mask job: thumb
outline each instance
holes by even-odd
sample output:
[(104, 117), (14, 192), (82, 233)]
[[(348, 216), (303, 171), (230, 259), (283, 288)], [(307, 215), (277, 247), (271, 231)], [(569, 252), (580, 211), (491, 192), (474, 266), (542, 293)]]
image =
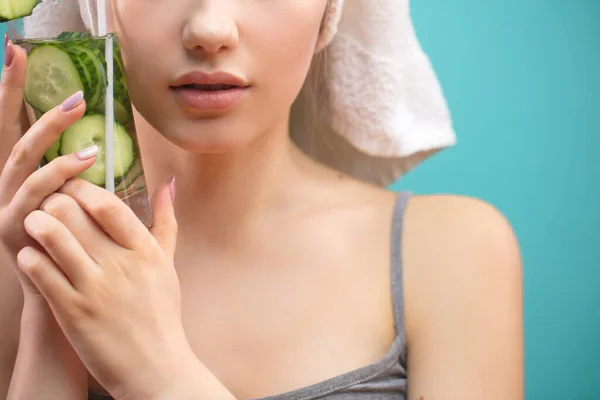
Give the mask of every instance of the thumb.
[(176, 219), (174, 210), (175, 188), (175, 178), (173, 177), (170, 182), (159, 187), (155, 192), (152, 199), (153, 221), (150, 231), (161, 247), (169, 257), (174, 258), (177, 237), (178, 225)]

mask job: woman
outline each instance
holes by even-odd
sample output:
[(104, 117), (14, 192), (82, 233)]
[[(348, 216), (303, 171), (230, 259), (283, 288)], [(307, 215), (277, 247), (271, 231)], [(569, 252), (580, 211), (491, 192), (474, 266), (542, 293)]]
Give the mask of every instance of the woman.
[[(315, 162), (316, 157), (372, 181), (394, 162), (407, 168), (436, 150), (429, 140), (407, 152), (391, 145), (413, 140), (428, 125), (419, 109), (405, 106), (424, 92), (409, 92), (429, 79), (423, 59), (407, 93), (384, 85), (369, 90), (369, 80), (377, 84), (378, 74), (399, 75), (386, 69), (353, 75), (345, 82), (369, 93), (353, 110), (344, 88), (330, 85), (346, 70), (356, 72), (349, 53), (340, 58), (341, 45), (320, 52), (334, 32), (343, 2), (334, 0), (285, 1), (114, 1), (113, 24), (121, 39), (148, 184), (153, 196), (154, 224), (149, 232), (116, 196), (74, 177), (94, 163), (96, 148), (61, 157), (36, 172), (37, 161), (61, 132), (82, 116), (85, 106), (78, 92), (34, 125), (17, 141), (26, 55), (21, 48), (8, 44), (2, 82), (2, 159), (0, 225), (3, 246), (1, 291), (0, 388), (11, 399), (53, 398), (66, 399), (99, 398), (103, 392), (117, 399), (488, 399), (522, 399), (523, 383), (520, 258), (512, 228), (494, 208), (478, 200), (452, 196), (413, 196), (393, 193)], [(379, 32), (383, 11), (401, 10), (403, 20), (388, 20), (389, 35), (367, 39), (354, 54), (358, 61), (379, 45), (409, 42), (408, 5), (389, 0), (374, 8), (365, 0), (346, 5), (340, 29)], [(237, 102), (223, 107), (202, 108), (182, 99), (177, 79), (189, 72), (234, 74), (243, 93)], [(329, 153), (324, 151), (322, 131), (307, 131), (312, 121), (290, 118), (291, 105), (303, 117), (310, 113), (297, 97), (303, 86), (308, 100), (319, 62), (339, 67), (335, 76), (321, 76), (317, 86), (329, 89), (332, 124), (353, 146), (332, 135)], [(295, 139), (307, 152), (316, 141), (318, 150), (309, 157), (291, 141), (289, 124)], [(397, 57), (419, 57), (418, 48), (407, 46)], [(395, 136), (392, 130), (401, 125), (416, 128)], [(366, 57), (385, 66), (388, 57)], [(381, 157), (371, 164), (362, 161), (373, 155)], [(385, 112), (394, 99), (395, 114)], [(338, 161), (331, 157), (347, 146)], [(368, 132), (370, 122), (383, 125)], [(364, 29), (364, 21), (379, 22)]]

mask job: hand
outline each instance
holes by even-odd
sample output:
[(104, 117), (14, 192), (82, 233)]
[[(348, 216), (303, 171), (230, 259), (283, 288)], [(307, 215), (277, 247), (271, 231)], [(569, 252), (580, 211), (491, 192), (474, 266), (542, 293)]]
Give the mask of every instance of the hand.
[[(62, 105), (48, 112), (27, 130), (27, 117), (23, 110), (23, 102), (26, 66), (26, 55), (24, 49), (10, 44), (6, 50), (7, 59), (13, 58), (11, 64), (4, 69), (0, 86), (0, 251), (2, 246), (11, 264), (16, 267), (16, 255), (24, 246), (36, 246), (35, 242), (28, 236), (24, 228), (24, 220), (27, 215), (38, 208), (46, 197), (60, 188), (65, 181), (92, 166), (96, 157), (79, 158), (74, 154), (60, 157), (38, 170), (39, 161), (63, 131), (79, 119), (85, 111), (85, 104), (80, 93), (69, 99)], [(26, 295), (39, 295), (29, 280), (15, 268)]]
[(196, 368), (198, 362), (190, 348), (184, 333), (181, 315), (179, 283), (173, 263), (177, 232), (170, 185), (166, 184), (157, 190), (153, 198), (154, 224), (150, 231), (141, 223), (131, 209), (112, 193), (78, 178), (74, 178), (65, 183), (58, 192), (48, 197), (37, 210), (26, 216), (25, 225), (27, 233), (38, 242), (44, 252), (35, 247), (26, 247), (18, 255), (19, 266), (47, 300), (61, 328), (92, 375), (116, 398), (153, 398), (182, 384), (183, 370)]
[[(84, 158), (71, 155), (60, 157), (38, 170), (38, 166), (42, 156), (64, 130), (80, 118), (86, 109), (80, 93), (45, 115), (31, 127), (23, 103), (26, 66), (26, 54), (22, 48), (9, 44), (5, 51), (6, 61), (0, 86), (0, 269), (11, 264), (21, 283), (24, 298), (18, 354), (11, 381), (9, 398), (32, 398), (42, 391), (47, 398), (80, 398), (87, 385), (86, 371), (54, 320), (45, 300), (26, 276), (17, 269), (17, 254), (24, 247), (38, 245), (24, 230), (24, 220), (29, 213), (37, 209), (47, 196), (61, 187), (65, 181), (88, 168), (94, 163), (93, 153)], [(12, 279), (0, 286), (1, 291), (10, 291), (13, 284)]]

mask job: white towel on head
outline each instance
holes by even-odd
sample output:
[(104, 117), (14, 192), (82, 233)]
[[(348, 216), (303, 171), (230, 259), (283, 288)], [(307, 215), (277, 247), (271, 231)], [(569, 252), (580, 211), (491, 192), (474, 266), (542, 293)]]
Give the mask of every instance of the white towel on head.
[(367, 153), (379, 156), (403, 156), (427, 149), (422, 146), (451, 144), (454, 140), (449, 114), (440, 86), (428, 60), (417, 40), (409, 13), (409, 0), (376, 1), (372, 0), (350, 0), (345, 3), (337, 31), (328, 48), (329, 67), (327, 84), (330, 92), (331, 110), (330, 118), (332, 126), (356, 146)]
[[(312, 117), (317, 120), (318, 134), (309, 141), (300, 134), (295, 137), (302, 147), (316, 158), (353, 175), (380, 184), (390, 183), (432, 154), (457, 142), (447, 104), (440, 84), (433, 69), (416, 36), (410, 13), (410, 0), (330, 0), (317, 50), (325, 50), (325, 76), (317, 98), (311, 100), (321, 106)], [(310, 107), (303, 107), (303, 113), (310, 112)]]
[[(409, 0), (330, 0), (328, 6), (317, 48), (322, 54), (317, 54), (317, 59), (323, 57), (324, 78), (315, 90), (303, 90), (295, 105), (292, 117), (292, 137), (299, 147), (319, 161), (359, 178), (379, 184), (389, 184), (429, 156), (442, 149), (454, 145), (456, 140), (449, 111), (439, 82), (427, 56), (423, 51), (416, 36), (410, 14)], [(30, 23), (28, 28), (46, 36), (60, 33), (58, 29), (91, 30), (96, 15), (95, 0), (60, 0), (59, 5), (52, 0), (44, 0), (34, 12), (35, 23)]]

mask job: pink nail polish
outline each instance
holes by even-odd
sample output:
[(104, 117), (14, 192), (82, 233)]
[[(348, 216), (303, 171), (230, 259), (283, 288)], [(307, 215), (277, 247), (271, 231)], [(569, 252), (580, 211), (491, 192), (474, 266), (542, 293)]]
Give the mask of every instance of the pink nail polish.
[(82, 161), (87, 160), (91, 158), (97, 154), (99, 149), (97, 145), (94, 145), (79, 151), (75, 154), (78, 159)]
[(170, 192), (173, 205), (175, 203), (176, 189), (176, 181), (174, 175), (170, 183)]
[(80, 90), (75, 93), (69, 97), (65, 100), (64, 101), (61, 106), (61, 110), (65, 112), (71, 111), (73, 109), (83, 100), (84, 96), (83, 91)]
[(8, 44), (5, 50), (4, 59), (4, 63), (6, 68), (10, 67), (13, 61), (14, 57), (14, 49), (12, 45)]

